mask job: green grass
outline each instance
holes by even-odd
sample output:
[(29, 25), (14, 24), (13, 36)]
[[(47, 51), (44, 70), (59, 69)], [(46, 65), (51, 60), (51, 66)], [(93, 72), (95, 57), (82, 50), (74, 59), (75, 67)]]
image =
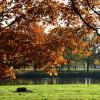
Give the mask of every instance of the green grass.
[[(100, 100), (100, 85), (79, 85), (81, 84), (75, 85), (72, 84), (68, 85), (24, 85), (8, 86), (0, 86), (0, 100)], [(15, 92), (17, 87), (25, 87), (29, 90), (33, 92), (31, 92), (19, 93)]]

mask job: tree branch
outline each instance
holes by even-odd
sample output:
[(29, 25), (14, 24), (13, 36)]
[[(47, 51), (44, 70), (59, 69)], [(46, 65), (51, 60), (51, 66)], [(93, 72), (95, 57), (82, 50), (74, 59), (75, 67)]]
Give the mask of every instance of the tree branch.
[(27, 61), (22, 62), (17, 64), (11, 62), (9, 63), (6, 62), (6, 63), (0, 60), (0, 64), (10, 66), (14, 66), (12, 67), (16, 66), (20, 66), (25, 65)]
[(0, 32), (7, 28), (8, 27), (9, 27), (18, 21), (22, 20), (20, 19), (26, 17), (22, 15), (24, 14), (20, 15), (20, 16), (15, 18), (15, 20), (10, 23), (10, 24), (6, 26), (1, 29), (0, 28)]
[(73, 7), (75, 12), (79, 15), (80, 19), (90, 28), (96, 31), (97, 35), (100, 35), (98, 32), (98, 30), (85, 21), (84, 18), (83, 18), (78, 10), (75, 5), (74, 0), (71, 0), (72, 4)]
[(100, 13), (94, 10), (91, 6), (88, 0), (86, 0), (89, 7), (92, 11), (95, 11), (93, 12), (100, 16)]

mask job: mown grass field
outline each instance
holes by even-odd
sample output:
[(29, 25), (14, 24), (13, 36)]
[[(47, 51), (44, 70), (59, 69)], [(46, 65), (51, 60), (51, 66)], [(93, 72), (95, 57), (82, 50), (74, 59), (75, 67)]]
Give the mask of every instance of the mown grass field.
[[(75, 85), (72, 84), (68, 85), (24, 85), (8, 86), (0, 86), (0, 100), (100, 100), (100, 85), (83, 85), (79, 84)], [(18, 88), (19, 87), (25, 87), (30, 91), (26, 92), (22, 93), (23, 92), (18, 93), (16, 92), (16, 88)]]

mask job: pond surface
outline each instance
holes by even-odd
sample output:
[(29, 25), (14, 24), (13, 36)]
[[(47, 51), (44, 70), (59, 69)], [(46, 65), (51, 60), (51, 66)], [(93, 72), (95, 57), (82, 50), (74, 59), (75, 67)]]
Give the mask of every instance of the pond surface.
[(55, 77), (51, 78), (39, 78), (27, 79), (23, 78), (25, 79), (22, 78), (19, 78), (13, 81), (5, 80), (0, 81), (0, 85), (36, 85), (43, 84), (41, 85), (50, 84), (100, 84), (100, 78), (62, 78)]

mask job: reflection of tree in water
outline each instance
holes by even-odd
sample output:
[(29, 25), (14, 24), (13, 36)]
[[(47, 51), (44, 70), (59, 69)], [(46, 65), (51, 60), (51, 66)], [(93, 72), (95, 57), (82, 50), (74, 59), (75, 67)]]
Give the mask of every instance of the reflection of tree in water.
[(59, 84), (59, 78), (55, 77), (50, 77), (48, 80), (48, 84)]
[(74, 78), (76, 77), (70, 78), (66, 77), (62, 78), (54, 77), (48, 77), (46, 78), (31, 78), (29, 79), (25, 78), (27, 79), (23, 78), (25, 79), (21, 78), (16, 78), (18, 79), (13, 81), (9, 80), (5, 79), (6, 80), (0, 80), (0, 85), (30, 85), (45, 84), (87, 84), (85, 85), (94, 84), (100, 84), (100, 79), (98, 78), (92, 78), (86, 77), (88, 78), (84, 77), (86, 78)]

